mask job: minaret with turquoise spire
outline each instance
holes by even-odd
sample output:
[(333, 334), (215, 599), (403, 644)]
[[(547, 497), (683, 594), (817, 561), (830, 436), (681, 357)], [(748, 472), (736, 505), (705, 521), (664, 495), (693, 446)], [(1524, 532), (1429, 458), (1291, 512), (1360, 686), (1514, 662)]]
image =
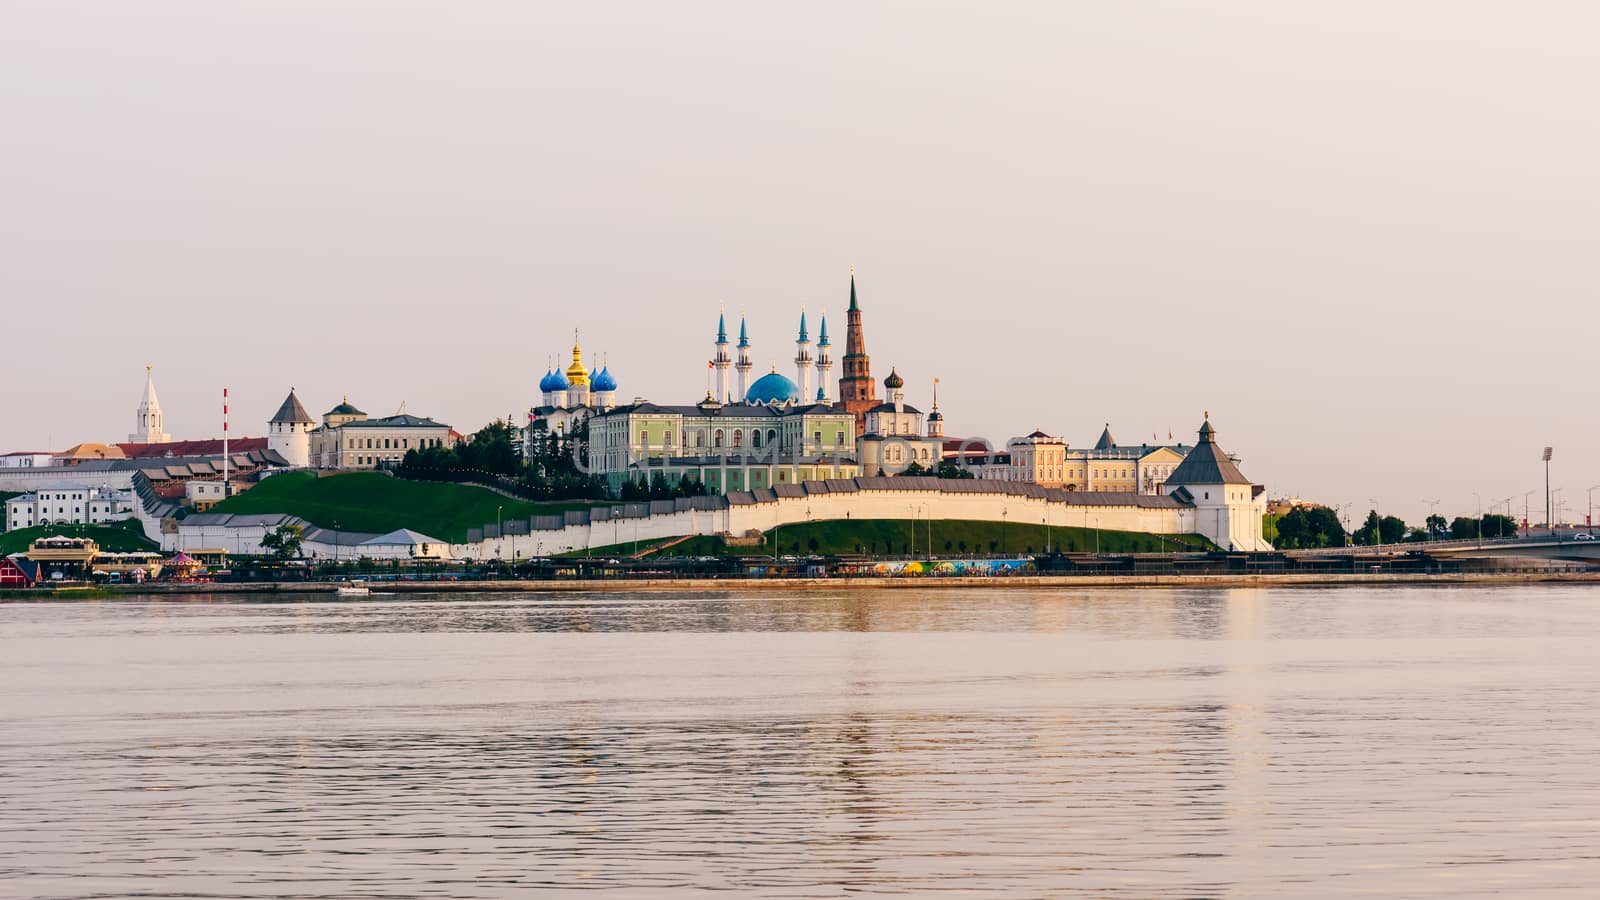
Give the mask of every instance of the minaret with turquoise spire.
[(732, 359), (728, 351), (729, 345), (725, 323), (725, 314), (719, 311), (719, 321), (715, 346), (715, 355), (711, 361), (716, 373), (717, 382), (715, 396), (718, 403), (730, 403), (730, 385), (729, 370), (732, 364)]
[(745, 317), (741, 312), (738, 347), (738, 356), (735, 366), (738, 376), (738, 399), (742, 401), (746, 397), (749, 386), (749, 376), (753, 369), (753, 363), (750, 356), (750, 346), (748, 338)]
[(802, 306), (797, 341), (797, 354), (794, 360), (797, 371), (796, 383), (798, 387), (801, 402), (807, 402), (811, 395), (812, 370), (813, 358), (811, 352), (811, 343), (808, 333), (805, 312)]
[(816, 395), (816, 402), (831, 403), (830, 388), (832, 366), (831, 349), (827, 328), (826, 310), (824, 309), (819, 324), (819, 336), (817, 344), (817, 357), (816, 366), (818, 374), (818, 385)]

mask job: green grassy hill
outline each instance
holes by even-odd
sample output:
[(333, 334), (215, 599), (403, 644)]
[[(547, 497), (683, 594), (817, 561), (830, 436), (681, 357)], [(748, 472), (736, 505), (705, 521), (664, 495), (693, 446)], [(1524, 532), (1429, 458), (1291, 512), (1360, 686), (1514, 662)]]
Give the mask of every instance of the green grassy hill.
[(310, 472), (294, 472), (273, 476), (214, 507), (213, 512), (243, 514), (280, 513), (294, 515), (319, 526), (366, 533), (383, 533), (400, 528), (408, 528), (448, 542), (465, 542), (468, 529), (496, 522), (497, 509), (503, 507), (502, 517), (508, 520), (594, 506), (590, 500), (543, 503), (512, 499), (477, 486), (450, 483), (407, 481), (372, 472), (352, 472), (320, 478)]
[[(1047, 533), (1042, 525), (960, 520), (828, 520), (777, 528), (778, 553), (785, 554), (904, 556), (913, 552), (913, 525), (915, 529), (915, 554), (928, 555), (930, 524), (933, 555), (994, 554), (1030, 555), (1045, 552)], [(1142, 533), (1100, 530), (1097, 545), (1101, 553), (1197, 551), (1215, 549), (1209, 541), (1197, 535), (1152, 535)], [(698, 536), (670, 548), (669, 556), (740, 555), (772, 555), (774, 533), (768, 532), (761, 546), (728, 548), (717, 536)], [(1095, 552), (1097, 534), (1093, 528), (1057, 527), (1049, 530), (1050, 547), (1065, 552)], [(573, 555), (622, 556), (631, 554), (633, 545), (625, 543), (581, 552)]]
[(30, 543), (42, 537), (57, 535), (89, 538), (95, 540), (102, 550), (116, 552), (157, 549), (157, 545), (146, 538), (138, 522), (133, 519), (103, 526), (56, 525), (27, 528), (0, 533), (0, 556), (26, 551)]

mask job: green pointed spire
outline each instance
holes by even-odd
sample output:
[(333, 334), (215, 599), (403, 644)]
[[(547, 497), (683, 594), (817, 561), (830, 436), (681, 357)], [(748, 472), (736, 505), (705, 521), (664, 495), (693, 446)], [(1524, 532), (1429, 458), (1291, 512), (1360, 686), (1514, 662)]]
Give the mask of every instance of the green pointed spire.
[(859, 311), (857, 299), (853, 264), (850, 273), (850, 299), (848, 311)]

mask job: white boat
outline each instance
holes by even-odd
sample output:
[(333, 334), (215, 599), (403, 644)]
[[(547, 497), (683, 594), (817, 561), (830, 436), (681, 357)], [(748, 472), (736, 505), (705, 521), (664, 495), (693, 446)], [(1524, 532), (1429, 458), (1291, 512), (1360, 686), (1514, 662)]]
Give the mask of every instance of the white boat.
[(371, 594), (370, 590), (364, 582), (356, 581), (341, 583), (336, 590), (336, 594), (340, 596), (366, 596)]

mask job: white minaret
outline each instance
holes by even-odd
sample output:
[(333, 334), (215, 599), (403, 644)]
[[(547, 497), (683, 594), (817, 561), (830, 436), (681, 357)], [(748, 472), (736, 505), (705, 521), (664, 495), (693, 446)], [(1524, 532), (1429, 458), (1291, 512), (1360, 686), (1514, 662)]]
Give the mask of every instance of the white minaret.
[(153, 383), (152, 366), (146, 365), (147, 381), (144, 395), (136, 414), (137, 430), (129, 436), (129, 443), (166, 443), (171, 441), (171, 437), (162, 430), (162, 413)]
[(276, 452), (286, 460), (290, 466), (298, 468), (310, 467), (310, 431), (315, 425), (315, 421), (309, 416), (292, 387), (290, 392), (268, 424), (268, 449)]
[[(719, 321), (715, 352), (712, 363), (717, 379), (715, 398), (720, 404), (730, 402), (730, 384), (729, 371), (732, 364), (732, 359), (728, 351), (729, 344), (725, 326), (725, 315), (719, 312)], [(742, 395), (739, 400), (743, 400)]]
[(797, 340), (797, 354), (794, 360), (797, 372), (796, 384), (798, 385), (801, 403), (809, 403), (812, 399), (812, 364), (811, 343), (808, 335), (804, 307), (802, 309)]
[[(831, 386), (833, 382), (831, 375), (833, 366), (830, 343), (827, 330), (826, 313), (824, 309), (819, 326), (819, 337), (817, 345), (817, 358), (816, 365), (819, 381), (816, 397), (816, 402), (832, 403)], [(808, 403), (812, 398), (807, 398)]]
[(735, 367), (738, 374), (738, 397), (741, 401), (747, 394), (749, 386), (749, 376), (753, 369), (753, 363), (750, 357), (750, 349), (745, 318), (741, 313), (740, 335), (738, 345), (738, 357)]

